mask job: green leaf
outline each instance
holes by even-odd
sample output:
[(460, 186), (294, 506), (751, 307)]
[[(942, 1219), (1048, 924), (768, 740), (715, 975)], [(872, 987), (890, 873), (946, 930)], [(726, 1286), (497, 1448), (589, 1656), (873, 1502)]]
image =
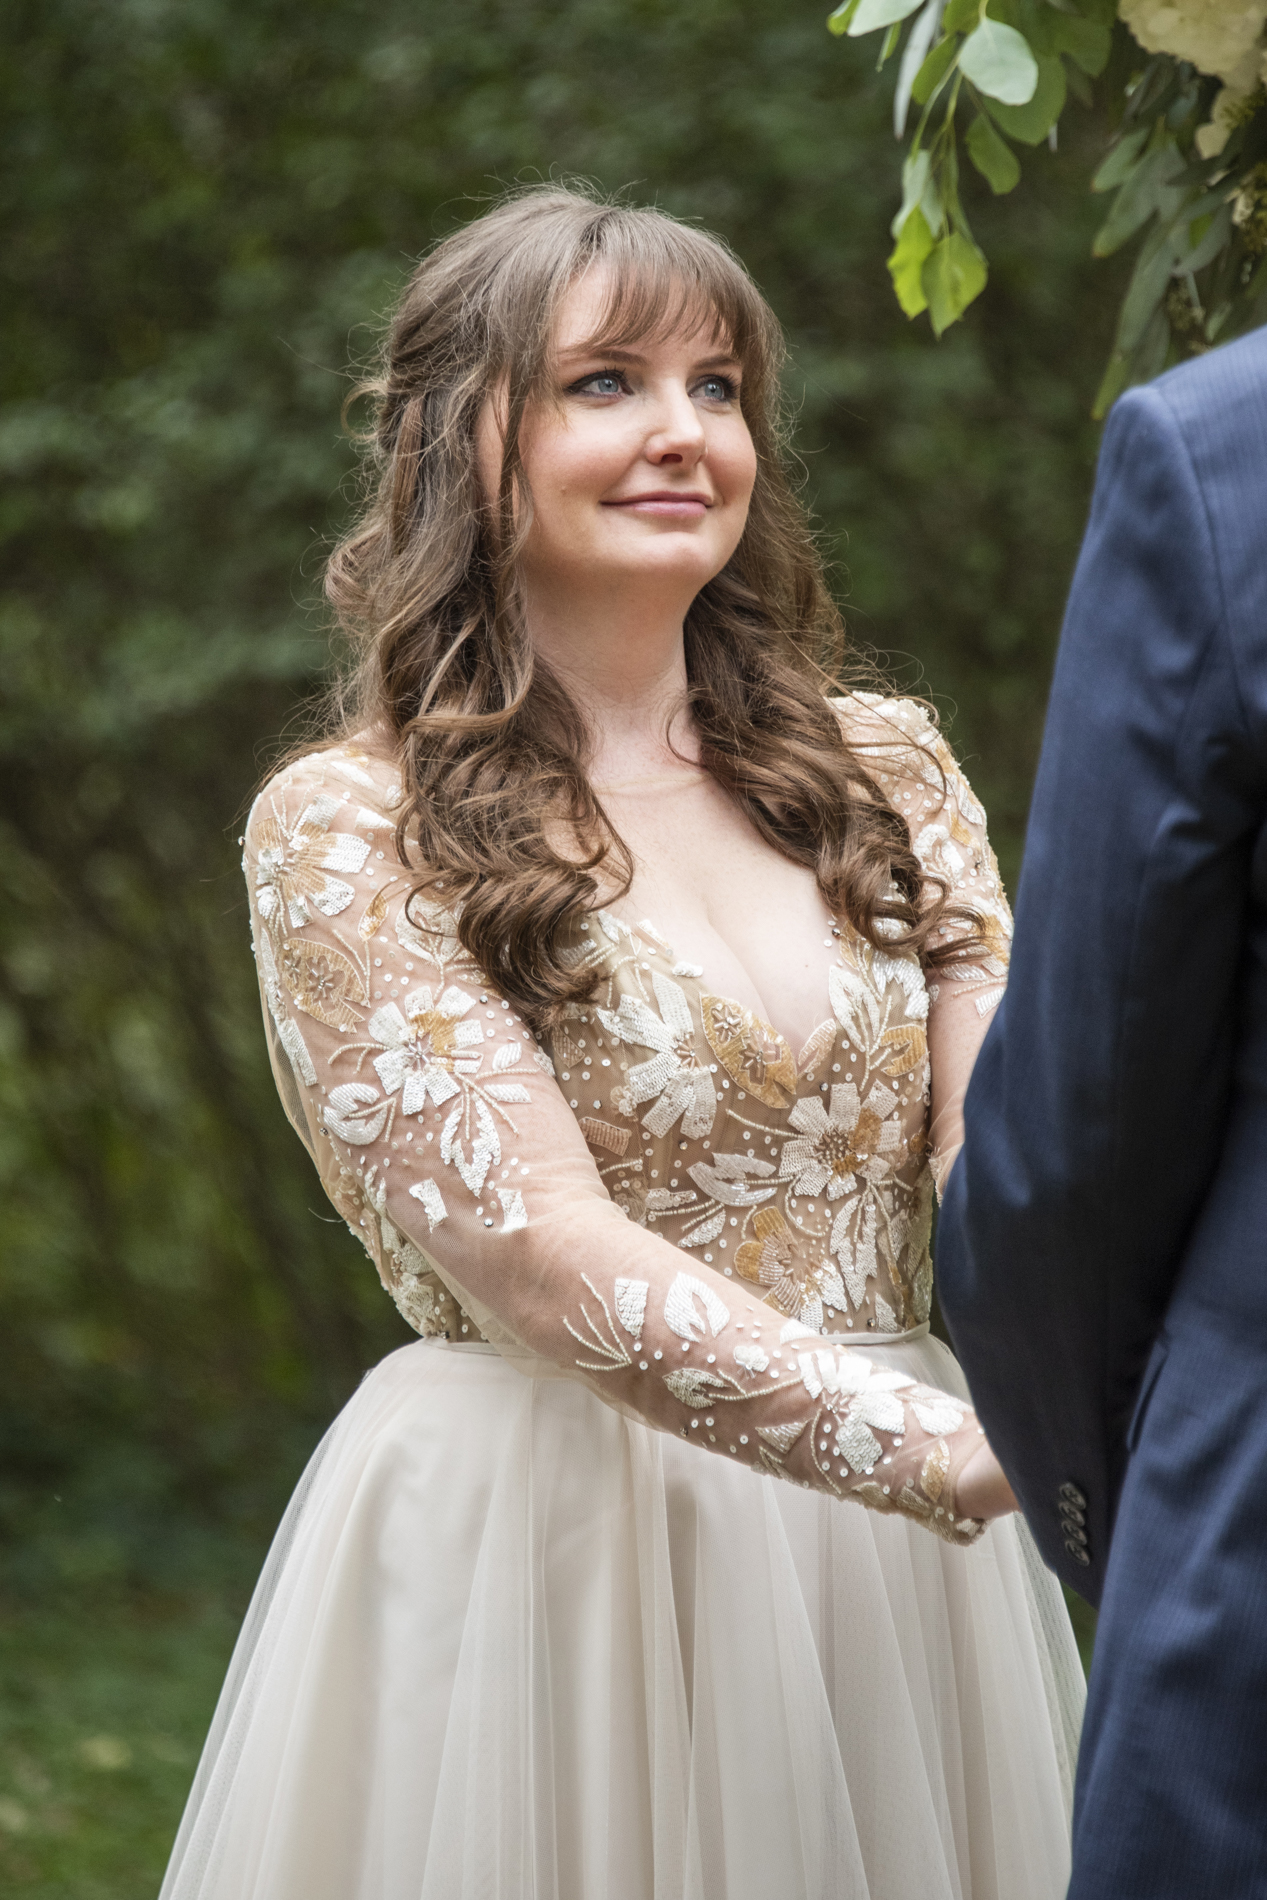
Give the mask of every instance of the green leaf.
[(1130, 364), (1128, 352), (1116, 349), (1111, 355), (1091, 410), (1093, 419), (1101, 421), (1128, 383), (1130, 374)]
[(1165, 215), (1175, 203), (1171, 182), (1184, 168), (1183, 158), (1173, 145), (1164, 144), (1153, 151), (1129, 174), (1117, 193), (1104, 222), (1093, 241), (1092, 254), (1101, 257), (1112, 255), (1156, 212)]
[(925, 0), (925, 5), (914, 21), (906, 42), (899, 68), (893, 103), (893, 121), (895, 137), (901, 138), (904, 134), (911, 100), (913, 83), (925, 61), (939, 32), (943, 0)]
[(1042, 141), (1059, 116), (1066, 99), (1066, 81), (1061, 58), (1041, 57), (1038, 61), (1038, 81), (1032, 98), (1024, 105), (1008, 105), (990, 97), (985, 100), (990, 115), (1005, 134), (1023, 143), (1036, 145)]
[(930, 153), (925, 149), (910, 154), (904, 162), (902, 172), (903, 196), (901, 205), (890, 226), (891, 235), (897, 240), (908, 218), (923, 198), (930, 181), (931, 161)]
[(1093, 192), (1102, 193), (1114, 189), (1123, 183), (1135, 165), (1152, 129), (1149, 124), (1125, 135), (1117, 141), (1093, 177), (1091, 188)]
[(988, 278), (988, 268), (984, 256), (973, 242), (961, 233), (952, 232), (935, 245), (925, 261), (920, 276), (921, 289), (927, 301), (934, 334), (939, 337), (956, 321), (984, 288)]
[(1080, 67), (1065, 61), (1068, 90), (1079, 103), (1088, 108), (1094, 107), (1096, 97), (1095, 88)]
[(1164, 369), (1172, 337), (1171, 325), (1164, 303), (1154, 313), (1144, 334), (1133, 350), (1130, 365), (1133, 379), (1141, 382), (1150, 380)]
[(921, 271), (934, 246), (934, 238), (922, 211), (917, 208), (907, 218), (894, 250), (887, 261), (897, 299), (907, 318), (913, 318), (928, 306), (921, 283)]
[(1173, 272), (1173, 254), (1167, 230), (1157, 230), (1149, 237), (1140, 252), (1120, 313), (1116, 347), (1129, 352), (1139, 343), (1164, 297)]
[(860, 0), (845, 29), (849, 37), (857, 37), (878, 29), (888, 27), (905, 19), (921, 4), (923, 0)]
[(1191, 274), (1206, 268), (1229, 243), (1232, 232), (1231, 206), (1225, 203), (1217, 211), (1186, 223), (1182, 220), (1174, 247), (1176, 268)]
[(959, 56), (960, 69), (981, 93), (1012, 107), (1024, 106), (1034, 97), (1039, 78), (1039, 66), (1024, 36), (1013, 28), (986, 17), (963, 43)]
[(984, 115), (979, 115), (968, 131), (966, 145), (970, 159), (977, 170), (987, 181), (996, 195), (1003, 195), (1012, 190), (1019, 181), (1021, 174), (1020, 164), (1015, 154)]
[(1107, 25), (1097, 21), (1053, 11), (1047, 22), (1047, 36), (1053, 52), (1068, 54), (1082, 71), (1092, 77), (1099, 76), (1107, 62), (1111, 45), (1111, 33)]
[(842, 4), (837, 7), (827, 19), (827, 28), (833, 35), (842, 36), (848, 32), (849, 25), (861, 0), (842, 0)]
[(927, 150), (911, 152), (904, 163), (902, 172), (903, 196), (901, 205), (890, 226), (891, 235), (897, 239), (914, 209), (918, 206), (934, 239), (940, 236), (945, 224), (945, 215), (931, 171), (931, 157)]
[(942, 23), (944, 34), (951, 35), (957, 32), (971, 32), (979, 22), (981, 11), (980, 0), (948, 0)]
[(884, 36), (881, 49), (877, 59), (876, 72), (880, 72), (888, 59), (896, 50), (899, 43), (902, 31), (902, 22), (895, 22), (889, 26)]
[(958, 41), (952, 36), (942, 40), (931, 50), (921, 66), (912, 84), (912, 96), (919, 105), (926, 104), (946, 74), (953, 62)]

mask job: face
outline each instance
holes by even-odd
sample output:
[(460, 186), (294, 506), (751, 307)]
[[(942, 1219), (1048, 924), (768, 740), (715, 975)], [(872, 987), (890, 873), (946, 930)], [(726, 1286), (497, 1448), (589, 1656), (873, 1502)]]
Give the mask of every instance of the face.
[[(537, 404), (525, 422), (521, 451), (534, 503), (534, 518), (523, 561), (529, 591), (548, 598), (632, 588), (681, 595), (682, 609), (729, 560), (743, 533), (756, 470), (755, 450), (738, 401), (742, 367), (706, 327), (693, 326), (625, 349), (593, 348), (589, 342), (603, 316), (607, 279), (594, 270), (573, 285), (560, 308), (552, 367), (553, 401)], [(486, 491), (496, 492), (502, 441), (490, 406), (481, 424), (480, 458)]]

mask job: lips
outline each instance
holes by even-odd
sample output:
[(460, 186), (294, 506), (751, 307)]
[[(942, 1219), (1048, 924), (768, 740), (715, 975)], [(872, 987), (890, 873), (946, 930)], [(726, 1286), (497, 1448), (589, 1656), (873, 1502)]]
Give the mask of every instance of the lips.
[(678, 514), (699, 517), (712, 505), (712, 498), (695, 491), (649, 491), (649, 492), (606, 502), (603, 506), (653, 514), (671, 515)]

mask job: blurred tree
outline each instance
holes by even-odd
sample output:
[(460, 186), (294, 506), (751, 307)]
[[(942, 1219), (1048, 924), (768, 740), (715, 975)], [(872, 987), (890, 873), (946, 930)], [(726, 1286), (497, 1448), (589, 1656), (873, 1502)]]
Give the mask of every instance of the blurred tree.
[(0, 625), (0, 1117), (1, 1514), (20, 1574), (88, 1577), (183, 1567), (201, 1525), (266, 1529), (304, 1451), (364, 1368), (404, 1335), (358, 1249), (329, 1213), (274, 1097), (258, 1017), (235, 843), (252, 786), (328, 663), (327, 633), (313, 605), (323, 541), (346, 516), (353, 460), (338, 421), (349, 354), (362, 353), (412, 258), (503, 181), (572, 170), (703, 221), (733, 241), (790, 329), (810, 496), (838, 556), (857, 638), (905, 657), (903, 676), (959, 703), (953, 733), (991, 810), (1005, 865), (1015, 862), (1059, 613), (1083, 517), (1096, 438), (1087, 414), (1121, 286), (1088, 252), (1098, 213), (1084, 191), (1109, 132), (1091, 113), (1066, 115), (1082, 164), (1027, 152), (1031, 188), (1014, 201), (965, 190), (994, 264), (994, 293), (938, 348), (906, 327), (883, 266), (894, 167), (882, 133), (890, 102), (865, 53), (824, 42), (822, 6), (767, 0), (476, 0), (10, 0), (0, 78), (6, 230), (0, 383), (0, 509), (5, 597)]

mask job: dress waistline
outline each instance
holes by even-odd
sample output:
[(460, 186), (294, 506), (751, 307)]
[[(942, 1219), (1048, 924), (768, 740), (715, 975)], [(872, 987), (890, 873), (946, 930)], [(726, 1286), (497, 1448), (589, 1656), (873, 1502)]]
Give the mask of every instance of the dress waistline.
[(894, 1345), (911, 1342), (929, 1336), (931, 1328), (928, 1320), (920, 1325), (900, 1333), (884, 1334), (873, 1333), (857, 1334), (836, 1332), (825, 1336), (834, 1344), (869, 1347)]
[[(843, 1346), (873, 1348), (913, 1342), (930, 1334), (930, 1322), (926, 1321), (920, 1325), (901, 1333), (867, 1334), (834, 1333), (823, 1336), (834, 1344)], [(450, 1350), (498, 1355), (498, 1348), (485, 1340), (461, 1341), (444, 1340), (440, 1342)]]

